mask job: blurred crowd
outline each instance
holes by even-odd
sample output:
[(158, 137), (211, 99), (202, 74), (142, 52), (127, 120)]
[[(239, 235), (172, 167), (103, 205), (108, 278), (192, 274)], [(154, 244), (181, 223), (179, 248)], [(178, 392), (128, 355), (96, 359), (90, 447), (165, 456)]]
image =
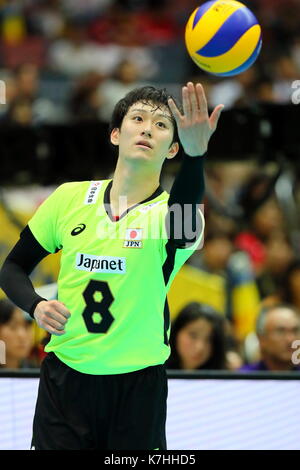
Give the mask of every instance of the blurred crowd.
[[(11, 0), (0, 3), (1, 40), (0, 45), (0, 79), (6, 83), (6, 103), (0, 104), (0, 126), (14, 124), (28, 126), (49, 123), (108, 122), (115, 103), (133, 88), (145, 83), (161, 84), (176, 93), (186, 80), (201, 81), (204, 85), (210, 107), (224, 102), (226, 108), (249, 107), (262, 103), (291, 104), (292, 82), (300, 79), (300, 0), (260, 0), (244, 1), (257, 16), (263, 32), (263, 49), (256, 63), (247, 71), (233, 78), (219, 79), (201, 73), (188, 56), (184, 44), (184, 30), (187, 19), (200, 2), (193, 0)], [(204, 249), (196, 251), (187, 263), (203, 276), (204, 283), (223, 286), (218, 295), (223, 296), (224, 311), (220, 312), (209, 301), (188, 303), (174, 319), (171, 330), (172, 353), (166, 366), (175, 369), (204, 369), (295, 371), (299, 369), (292, 346), (293, 341), (300, 338), (300, 239), (296, 214), (285, 210), (283, 194), (288, 194), (278, 182), (284, 182), (283, 176), (261, 168), (257, 163), (245, 162), (208, 164), (206, 178), (208, 191), (204, 203), (206, 224)], [(7, 368), (38, 367), (44, 356), (43, 345), (35, 342), (32, 320), (8, 301), (3, 299), (0, 303), (0, 339), (7, 344)], [(299, 207), (299, 195), (296, 188), (288, 186), (289, 207)], [(167, 182), (171, 175), (164, 175)]]
[(224, 102), (226, 109), (238, 106), (253, 106), (257, 102), (280, 103), (290, 103), (293, 90), (291, 83), (300, 78), (300, 4), (298, 0), (255, 0), (243, 2), (255, 13), (262, 28), (263, 47), (256, 64), (247, 71), (231, 79), (219, 79), (201, 72), (187, 54), (184, 43), (184, 30), (187, 19), (200, 2), (196, 0), (34, 0), (2, 0), (0, 4), (1, 41), (0, 52), (0, 77), (7, 85), (6, 105), (0, 105), (1, 120), (23, 124), (101, 119), (108, 122), (115, 103), (129, 90), (142, 83), (164, 83), (176, 92), (181, 84), (188, 80), (199, 80), (204, 84), (210, 107)]

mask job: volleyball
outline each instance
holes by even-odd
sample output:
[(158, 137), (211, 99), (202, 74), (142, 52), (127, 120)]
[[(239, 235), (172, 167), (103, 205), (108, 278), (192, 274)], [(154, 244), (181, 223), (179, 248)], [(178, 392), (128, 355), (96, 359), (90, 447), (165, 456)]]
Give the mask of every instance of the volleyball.
[(224, 77), (236, 75), (248, 69), (256, 60), (260, 52), (262, 44), (261, 32), (261, 28), (254, 14), (243, 4), (237, 1), (231, 0), (213, 0), (205, 3), (193, 11), (187, 23), (185, 33), (185, 41), (187, 50), (190, 56), (199, 68), (211, 74)]

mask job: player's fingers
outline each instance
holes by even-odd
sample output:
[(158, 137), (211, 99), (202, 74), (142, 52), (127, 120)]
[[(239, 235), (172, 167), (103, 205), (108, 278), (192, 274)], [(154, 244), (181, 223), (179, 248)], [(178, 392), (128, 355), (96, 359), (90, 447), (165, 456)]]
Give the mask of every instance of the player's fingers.
[(68, 319), (71, 315), (70, 312), (63, 303), (55, 300), (53, 301), (51, 301), (51, 306), (58, 312), (66, 318)]
[(56, 322), (61, 325), (65, 325), (67, 323), (68, 319), (64, 316), (62, 315), (58, 312), (52, 309), (46, 312), (45, 313), (47, 317), (48, 318), (53, 320)]
[(168, 99), (168, 104), (171, 111), (177, 123), (179, 123), (180, 119), (183, 117), (177, 107), (173, 99), (171, 98)]
[(188, 82), (188, 89), (189, 97), (191, 108), (191, 117), (195, 119), (198, 115), (200, 110), (196, 94), (194, 85), (192, 82)]
[(182, 89), (182, 102), (184, 114), (186, 118), (190, 119), (191, 117), (191, 104), (190, 102), (188, 89), (185, 85)]
[(60, 322), (48, 317), (48, 316), (43, 319), (43, 323), (46, 327), (50, 327), (55, 329), (59, 331), (65, 330), (64, 329), (64, 324), (60, 323)]
[(196, 86), (196, 91), (199, 107), (201, 113), (209, 114), (208, 113), (207, 101), (206, 98), (205, 93), (203, 87), (200, 83), (197, 83)]
[(210, 125), (213, 131), (215, 131), (219, 119), (222, 111), (224, 109), (224, 105), (222, 104), (223, 105), (218, 105), (213, 111), (210, 117)]
[(50, 333), (52, 335), (59, 336), (63, 336), (61, 335), (65, 334), (65, 331), (60, 331), (50, 326), (48, 327), (43, 328)]

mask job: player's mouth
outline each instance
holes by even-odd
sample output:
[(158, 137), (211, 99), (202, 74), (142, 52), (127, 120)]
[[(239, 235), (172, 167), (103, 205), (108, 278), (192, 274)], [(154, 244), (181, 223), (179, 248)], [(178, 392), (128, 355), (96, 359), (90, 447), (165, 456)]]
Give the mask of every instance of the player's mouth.
[(141, 140), (142, 141), (138, 141), (136, 144), (136, 146), (140, 147), (141, 148), (152, 149), (152, 148), (151, 144), (147, 141)]

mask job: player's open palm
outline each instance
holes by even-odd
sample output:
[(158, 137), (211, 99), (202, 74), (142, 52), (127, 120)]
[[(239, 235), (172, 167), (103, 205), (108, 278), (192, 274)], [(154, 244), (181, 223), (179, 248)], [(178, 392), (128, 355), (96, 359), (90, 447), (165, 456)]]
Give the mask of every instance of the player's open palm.
[(65, 334), (65, 326), (71, 314), (64, 304), (62, 302), (55, 300), (51, 300), (49, 301), (42, 301), (38, 303), (34, 311), (34, 317), (39, 327), (44, 329), (51, 334), (58, 336)]
[(194, 156), (203, 155), (207, 150), (208, 143), (211, 136), (215, 130), (222, 110), (224, 106), (223, 104), (217, 105), (209, 117), (208, 113), (207, 102), (202, 85), (198, 82), (195, 87), (191, 81), (187, 85), (182, 87), (182, 94), (183, 116), (178, 109), (173, 99), (169, 98), (168, 102), (170, 109), (173, 114), (177, 124), (179, 138), (185, 152), (188, 156)]

